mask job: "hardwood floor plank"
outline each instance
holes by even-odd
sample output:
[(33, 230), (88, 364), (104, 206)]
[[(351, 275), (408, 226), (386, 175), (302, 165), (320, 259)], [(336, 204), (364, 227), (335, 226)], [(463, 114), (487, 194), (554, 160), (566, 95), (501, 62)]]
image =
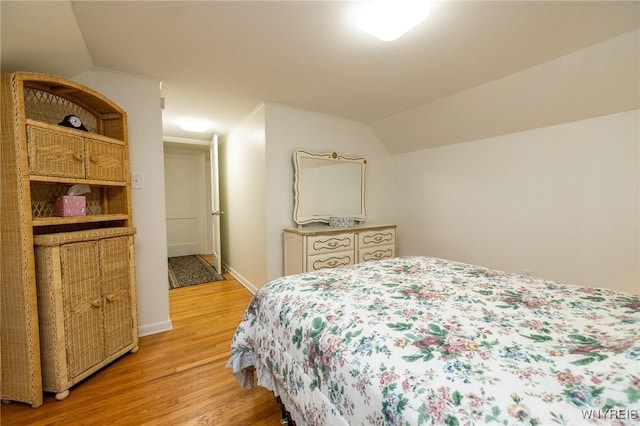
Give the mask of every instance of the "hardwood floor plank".
[(140, 338), (140, 350), (134, 354), (128, 354), (99, 371), (71, 389), (69, 397), (62, 401), (56, 401), (52, 394), (46, 394), (44, 405), (35, 409), (20, 403), (3, 404), (0, 409), (0, 422), (3, 426), (22, 425), (147, 425), (152, 426), (197, 425), (280, 426), (280, 408), (271, 392), (260, 387), (250, 390), (240, 388), (225, 365), (230, 354), (231, 339), (252, 296), (247, 290), (230, 275), (224, 274), (227, 280), (175, 289), (169, 292), (173, 330)]

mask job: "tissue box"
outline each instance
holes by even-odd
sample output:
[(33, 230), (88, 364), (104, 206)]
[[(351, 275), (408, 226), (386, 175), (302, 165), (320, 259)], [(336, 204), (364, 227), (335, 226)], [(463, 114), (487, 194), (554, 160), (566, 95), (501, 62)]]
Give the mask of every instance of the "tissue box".
[(63, 195), (58, 197), (54, 201), (54, 212), (55, 216), (69, 217), (72, 216), (86, 216), (86, 196), (81, 196)]

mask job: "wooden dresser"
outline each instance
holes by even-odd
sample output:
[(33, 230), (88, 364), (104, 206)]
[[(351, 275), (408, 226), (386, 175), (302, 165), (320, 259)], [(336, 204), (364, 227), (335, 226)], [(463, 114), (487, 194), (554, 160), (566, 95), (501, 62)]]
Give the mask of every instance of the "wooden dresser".
[(307, 227), (284, 229), (284, 274), (289, 275), (316, 270), (346, 266), (372, 260), (377, 260), (394, 257), (396, 253), (396, 225), (362, 225), (349, 228), (331, 228), (325, 225)]

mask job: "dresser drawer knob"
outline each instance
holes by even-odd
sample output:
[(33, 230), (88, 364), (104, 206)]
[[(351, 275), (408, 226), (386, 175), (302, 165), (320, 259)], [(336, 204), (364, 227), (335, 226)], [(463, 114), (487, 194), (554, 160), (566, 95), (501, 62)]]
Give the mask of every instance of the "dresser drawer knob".
[(101, 300), (99, 299), (94, 299), (91, 304), (93, 308), (99, 308), (102, 304)]

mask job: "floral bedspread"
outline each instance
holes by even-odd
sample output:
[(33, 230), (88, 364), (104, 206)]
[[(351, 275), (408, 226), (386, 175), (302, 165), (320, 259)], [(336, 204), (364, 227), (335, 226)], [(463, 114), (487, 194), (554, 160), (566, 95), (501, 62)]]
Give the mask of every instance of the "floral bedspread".
[(278, 278), (259, 290), (247, 309), (232, 341), (232, 354), (228, 364), (241, 384), (252, 386), (255, 366), (259, 383), (280, 396), (298, 425), (402, 425), (529, 424), (533, 425), (640, 424), (640, 296), (604, 289), (582, 288), (435, 258), (405, 257)]

